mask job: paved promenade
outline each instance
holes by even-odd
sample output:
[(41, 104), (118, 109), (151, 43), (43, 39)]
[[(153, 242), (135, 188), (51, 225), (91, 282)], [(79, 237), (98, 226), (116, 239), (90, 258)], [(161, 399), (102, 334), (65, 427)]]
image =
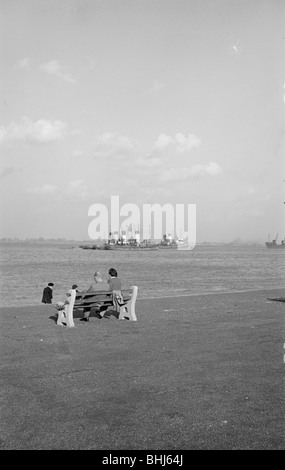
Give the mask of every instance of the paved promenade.
[(75, 319), (75, 329), (56, 326), (54, 306), (37, 306), (0, 309), (1, 384), (0, 431), (0, 449), (62, 449), (127, 450), (262, 449), (285, 449), (284, 384), (285, 303), (268, 301), (267, 297), (284, 296), (284, 291), (277, 290), (146, 300), (137, 300), (136, 310), (138, 321), (134, 322), (91, 318), (88, 324)]

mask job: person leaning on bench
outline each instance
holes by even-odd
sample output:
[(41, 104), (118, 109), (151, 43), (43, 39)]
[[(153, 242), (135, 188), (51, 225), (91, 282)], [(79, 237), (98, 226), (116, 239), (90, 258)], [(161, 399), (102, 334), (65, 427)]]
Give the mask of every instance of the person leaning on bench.
[(67, 297), (64, 302), (57, 302), (55, 305), (56, 309), (58, 310), (58, 314), (57, 325), (61, 326), (74, 327), (73, 314), (73, 309), (76, 298), (76, 294), (78, 293), (78, 286), (75, 284), (73, 284), (71, 289), (67, 292), (66, 297)]
[(113, 306), (108, 307), (106, 312), (104, 315), (105, 318), (109, 318), (111, 313), (115, 311), (115, 315), (118, 319), (120, 314), (121, 309), (125, 304), (121, 290), (122, 286), (121, 280), (118, 277), (116, 269), (110, 267), (109, 272), (109, 278), (108, 280), (109, 288), (113, 293)]
[[(94, 274), (94, 281), (95, 283), (90, 285), (90, 286), (86, 292), (90, 292), (107, 291), (109, 290), (109, 285), (107, 282), (102, 279), (102, 274), (98, 271), (97, 270)], [(80, 321), (84, 321), (88, 323), (91, 310), (90, 308), (87, 308), (83, 310), (83, 318), (80, 319)]]

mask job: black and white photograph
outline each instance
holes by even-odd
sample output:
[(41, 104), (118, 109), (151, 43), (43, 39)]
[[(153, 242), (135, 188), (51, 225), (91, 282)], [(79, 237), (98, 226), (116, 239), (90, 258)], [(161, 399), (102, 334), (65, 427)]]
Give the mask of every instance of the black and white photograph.
[(91, 450), (96, 467), (188, 467), (193, 465), (189, 451), (285, 450), (284, 380), (285, 350), (285, 2), (281, 0), (0, 0), (0, 183), (0, 351), (1, 361), (0, 450), (19, 451)]

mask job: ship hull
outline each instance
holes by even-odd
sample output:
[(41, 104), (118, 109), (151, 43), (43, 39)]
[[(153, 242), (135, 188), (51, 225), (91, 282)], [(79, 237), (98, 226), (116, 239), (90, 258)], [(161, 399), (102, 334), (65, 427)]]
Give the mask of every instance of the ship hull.
[(267, 241), (266, 246), (269, 249), (285, 249), (285, 244), (276, 244), (268, 243)]
[(272, 245), (270, 246), (266, 245), (269, 250), (280, 250), (285, 249), (285, 245), (278, 245), (272, 246)]
[(177, 245), (176, 244), (174, 245), (158, 245), (158, 249), (160, 250), (163, 249), (169, 249), (167, 250), (172, 249), (177, 249)]
[(111, 246), (110, 248), (106, 248), (108, 249), (118, 251), (151, 251), (156, 250), (159, 248), (156, 246), (133, 246), (129, 246), (125, 245), (127, 246)]
[(80, 248), (87, 250), (96, 250), (117, 251), (149, 251), (158, 250), (158, 249), (157, 245), (151, 246), (140, 246), (120, 245), (114, 245), (107, 244), (103, 245), (81, 245)]

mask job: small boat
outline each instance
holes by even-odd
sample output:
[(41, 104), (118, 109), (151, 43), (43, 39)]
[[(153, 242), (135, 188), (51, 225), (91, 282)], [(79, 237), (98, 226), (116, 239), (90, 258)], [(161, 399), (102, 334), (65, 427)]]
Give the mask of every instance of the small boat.
[(193, 245), (188, 242), (184, 240), (179, 238), (176, 242), (178, 251), (179, 250), (191, 250), (193, 249), (195, 245)]
[(174, 240), (170, 239), (168, 239), (165, 238), (158, 244), (158, 248), (161, 249), (177, 249), (177, 244)]
[(277, 232), (276, 238), (271, 241), (265, 242), (266, 247), (270, 249), (285, 249), (285, 236), (284, 239), (280, 241), (282, 242), (279, 244), (277, 244), (278, 233)]
[(90, 250), (105, 250), (112, 249), (106, 244), (95, 244), (93, 245), (79, 245), (79, 248)]
[(158, 244), (158, 248), (159, 250), (164, 249), (186, 250), (190, 250), (194, 248), (195, 247), (188, 242), (180, 238), (179, 237), (176, 241), (174, 240), (169, 241), (164, 239)]
[(97, 249), (96, 245), (80, 245), (79, 248), (91, 250), (93, 250)]

